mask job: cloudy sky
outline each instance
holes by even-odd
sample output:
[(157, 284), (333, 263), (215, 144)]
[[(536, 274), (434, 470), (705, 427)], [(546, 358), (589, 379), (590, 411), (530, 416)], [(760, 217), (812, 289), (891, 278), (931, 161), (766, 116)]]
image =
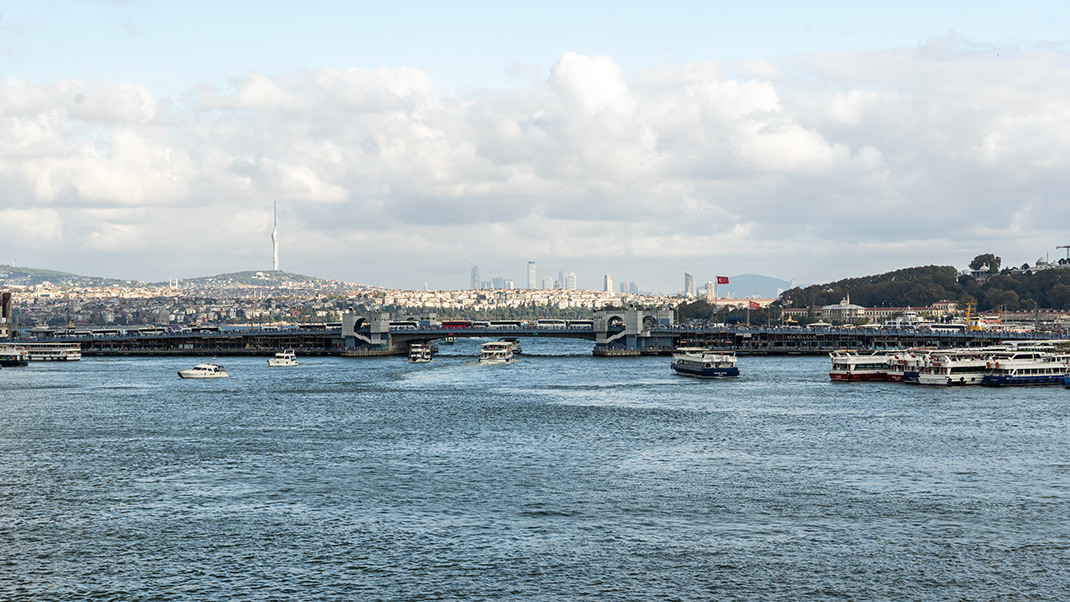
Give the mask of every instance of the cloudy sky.
[(537, 261), (539, 279), (571, 270), (583, 288), (600, 288), (604, 273), (658, 293), (680, 291), (685, 270), (701, 283), (718, 275), (755, 273), (809, 284), (927, 264), (965, 266), (976, 254), (993, 252), (1012, 265), (1065, 256), (1070, 234), (1070, 10), (1061, 3), (1021, 1), (990, 8), (975, 2), (714, 2), (650, 1), (427, 2), (44, 0), (0, 7), (0, 262), (110, 277), (156, 281), (271, 267), (272, 202), (278, 202), (281, 270), (397, 288), (467, 288), (473, 263), (486, 281), (498, 275), (526, 283), (526, 262)]

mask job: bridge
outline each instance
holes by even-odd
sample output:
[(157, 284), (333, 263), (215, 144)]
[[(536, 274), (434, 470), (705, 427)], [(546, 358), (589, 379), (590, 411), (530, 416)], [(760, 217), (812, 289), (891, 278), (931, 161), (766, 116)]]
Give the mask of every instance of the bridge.
[(282, 349), (295, 349), (300, 355), (326, 355), (348, 357), (404, 355), (411, 343), (427, 343), (448, 338), (566, 338), (592, 340), (594, 356), (615, 357), (668, 354), (679, 346), (700, 346), (736, 352), (741, 355), (817, 355), (837, 349), (881, 350), (920, 347), (932, 348), (981, 347), (1007, 340), (1048, 339), (1052, 335), (984, 331), (964, 332), (882, 329), (719, 326), (694, 328), (676, 324), (673, 310), (624, 309), (596, 311), (592, 320), (552, 323), (456, 321), (437, 322), (409, 320), (393, 321), (387, 313), (344, 313), (341, 326), (300, 326), (274, 329), (254, 328), (235, 329), (211, 328), (170, 330), (158, 328), (129, 332), (114, 330), (84, 331), (34, 338), (33, 341), (79, 343), (84, 356), (149, 355), (270, 355)]

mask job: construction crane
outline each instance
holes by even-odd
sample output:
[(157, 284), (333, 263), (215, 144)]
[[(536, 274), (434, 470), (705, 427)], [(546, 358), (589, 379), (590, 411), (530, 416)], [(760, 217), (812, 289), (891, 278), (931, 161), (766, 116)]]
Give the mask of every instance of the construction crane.
[(1061, 245), (1056, 247), (1057, 249), (1062, 248), (1068, 249), (1067, 250), (1067, 259), (1069, 263), (1070, 261), (1070, 245)]

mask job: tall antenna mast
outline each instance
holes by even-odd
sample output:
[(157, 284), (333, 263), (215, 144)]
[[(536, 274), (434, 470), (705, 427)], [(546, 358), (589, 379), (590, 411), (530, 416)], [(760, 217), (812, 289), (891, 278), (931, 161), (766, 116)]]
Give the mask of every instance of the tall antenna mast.
[(278, 272), (279, 268), (278, 241), (277, 222), (277, 200), (274, 203), (274, 217), (272, 234), (273, 250), (273, 270)]

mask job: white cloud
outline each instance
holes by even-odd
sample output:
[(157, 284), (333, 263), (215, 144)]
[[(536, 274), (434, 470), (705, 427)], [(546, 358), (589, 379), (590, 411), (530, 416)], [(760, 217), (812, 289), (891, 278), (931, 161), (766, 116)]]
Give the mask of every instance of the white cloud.
[[(0, 83), (0, 214), (24, 228), (0, 247), (42, 240), (83, 262), (110, 262), (119, 277), (150, 279), (243, 269), (269, 253), (270, 203), (279, 200), (285, 268), (359, 281), (372, 262), (382, 283), (408, 287), (432, 278), (420, 271), (456, 266), (457, 282), (445, 274), (436, 286), (465, 286), (470, 262), (522, 266), (529, 259), (560, 262), (566, 271), (613, 272), (651, 288), (676, 289), (679, 271), (756, 272), (807, 281), (930, 263), (964, 262), (988, 249), (1017, 264), (1064, 242), (1058, 227), (1070, 214), (1065, 197), (1070, 150), (1069, 69), (1066, 53), (977, 48), (952, 37), (914, 49), (816, 54), (783, 63), (666, 65), (626, 78), (611, 57), (567, 53), (540, 78), (528, 78), (510, 90), (455, 96), (436, 89), (429, 74), (413, 68), (365, 70), (308, 69), (277, 77), (253, 73), (234, 78), (229, 91), (198, 85), (181, 105), (156, 101), (145, 87), (127, 83), (65, 81), (35, 85), (15, 79)], [(188, 226), (190, 216), (208, 215), (211, 223)], [(650, 271), (627, 276), (630, 265)], [(79, 265), (42, 266), (78, 271)]]

